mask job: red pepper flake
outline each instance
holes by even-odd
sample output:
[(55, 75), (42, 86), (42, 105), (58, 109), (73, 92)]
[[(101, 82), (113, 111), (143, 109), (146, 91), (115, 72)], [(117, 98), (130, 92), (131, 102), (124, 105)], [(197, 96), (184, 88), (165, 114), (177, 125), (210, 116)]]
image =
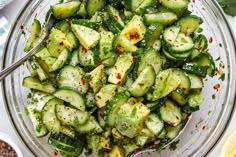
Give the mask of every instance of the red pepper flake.
[(171, 72), (174, 73), (174, 70), (172, 68)]
[(100, 116), (103, 120), (104, 118), (104, 114), (102, 113), (100, 113)]
[(135, 61), (136, 63), (136, 58), (134, 56), (132, 59), (133, 64)]
[(215, 84), (213, 88), (217, 91), (219, 90), (220, 86), (220, 84)]
[(87, 49), (83, 47), (82, 48), (82, 52), (86, 53), (87, 51)]
[(223, 70), (225, 67), (223, 64), (222, 66)]
[(160, 76), (160, 80), (163, 80), (162, 76), (161, 78)]
[(116, 50), (120, 53), (122, 53), (124, 50), (122, 46), (120, 45), (119, 44), (116, 48)]
[(184, 87), (183, 86), (182, 90), (185, 91), (188, 89)]
[(170, 39), (167, 40), (170, 42), (172, 42), (172, 40)]
[(118, 16), (114, 16), (115, 19), (118, 20)]
[(201, 46), (197, 49), (200, 51), (201, 51), (203, 47)]
[(195, 0), (192, 0), (193, 3), (195, 3)]
[(203, 125), (202, 130), (205, 130), (206, 128), (206, 126), (204, 126)]
[(136, 31), (135, 33), (131, 33), (130, 35), (130, 39), (138, 39), (139, 37), (138, 33)]
[(58, 155), (58, 151), (56, 150), (54, 150), (54, 156), (57, 156)]
[(176, 116), (176, 119), (179, 120), (179, 118), (180, 117)]
[(213, 42), (213, 38), (211, 36), (209, 39), (209, 43), (212, 43)]
[(121, 83), (121, 81), (119, 81), (118, 80), (117, 85), (120, 85)]
[(100, 58), (99, 57), (98, 65), (101, 65), (102, 63), (102, 59)]
[(20, 29), (23, 30), (24, 28), (23, 24), (22, 26), (21, 24)]
[(62, 42), (59, 43), (60, 47), (61, 46), (65, 44)]
[(141, 150), (138, 148), (136, 149), (132, 152), (137, 153)]
[(105, 148), (108, 148), (108, 144), (105, 144)]
[(85, 85), (86, 81), (85, 79), (81, 78), (82, 85)]
[(117, 79), (121, 79), (121, 74), (119, 73), (117, 73), (116, 76)]

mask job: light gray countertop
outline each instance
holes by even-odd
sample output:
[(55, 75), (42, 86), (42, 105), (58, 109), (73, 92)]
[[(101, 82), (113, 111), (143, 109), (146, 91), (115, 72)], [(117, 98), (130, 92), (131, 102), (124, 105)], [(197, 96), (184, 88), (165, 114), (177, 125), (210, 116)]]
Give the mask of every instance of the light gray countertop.
[[(1, 114), (0, 119), (0, 131), (6, 133), (12, 137), (19, 146), (22, 152), (23, 152), (23, 156), (28, 157), (29, 157), (33, 156), (20, 139), (19, 137), (14, 130), (14, 129), (7, 114), (7, 112), (4, 106), (2, 96), (1, 90), (0, 92), (0, 110)], [(19, 11), (24, 5), (26, 1), (27, 0), (14, 0), (12, 3), (7, 6), (2, 10), (0, 10), (0, 15), (1, 15), (5, 16), (9, 23), (9, 27), (10, 26), (12, 22), (13, 22)], [(234, 129), (236, 129), (236, 112), (234, 112), (234, 115), (228, 128), (222, 139), (220, 141), (215, 147), (209, 155), (209, 157), (217, 157), (220, 151), (221, 147), (222, 144), (228, 134)], [(236, 37), (236, 16), (235, 18), (227, 16), (227, 18), (232, 28), (233, 28), (235, 37)], [(2, 53), (1, 51), (0, 54)]]

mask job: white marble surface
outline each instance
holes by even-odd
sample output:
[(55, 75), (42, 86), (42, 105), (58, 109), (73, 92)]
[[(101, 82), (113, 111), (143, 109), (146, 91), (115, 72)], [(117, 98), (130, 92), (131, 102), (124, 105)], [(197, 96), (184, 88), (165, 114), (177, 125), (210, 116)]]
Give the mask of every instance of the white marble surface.
[[(0, 120), (0, 131), (6, 133), (15, 139), (15, 142), (19, 145), (24, 157), (34, 157), (22, 142), (18, 136), (15, 132), (9, 119), (7, 115), (7, 112), (4, 106), (2, 98), (2, 94), (0, 91), (0, 113), (1, 111)], [(0, 10), (0, 14), (6, 17), (10, 24), (14, 21), (14, 19), (17, 15), (17, 14), (22, 7), (26, 1), (27, 0), (14, 0), (12, 3), (7, 6), (2, 10)], [(218, 156), (223, 142), (228, 134), (234, 129), (236, 129), (236, 112), (235, 110), (234, 115), (226, 132), (223, 137), (219, 142), (208, 156), (209, 157), (216, 157)], [(235, 37), (236, 37), (236, 16), (235, 18), (231, 17), (228, 16), (227, 18), (232, 28), (233, 28)]]

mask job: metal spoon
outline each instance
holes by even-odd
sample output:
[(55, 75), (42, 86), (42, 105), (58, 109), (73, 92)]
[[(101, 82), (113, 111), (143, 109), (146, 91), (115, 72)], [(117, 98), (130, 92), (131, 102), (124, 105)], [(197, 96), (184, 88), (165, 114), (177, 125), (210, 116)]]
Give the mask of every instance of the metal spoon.
[(32, 56), (37, 53), (40, 48), (41, 48), (43, 44), (45, 39), (46, 39), (49, 34), (49, 32), (53, 25), (53, 22), (52, 13), (50, 13), (46, 21), (46, 23), (44, 28), (45, 30), (41, 32), (43, 32), (41, 38), (40, 36), (40, 40), (36, 43), (38, 44), (32, 48), (26, 55), (19, 60), (8, 67), (4, 69), (0, 72), (0, 81), (1, 81), (7, 76), (11, 73), (17, 68), (30, 58)]

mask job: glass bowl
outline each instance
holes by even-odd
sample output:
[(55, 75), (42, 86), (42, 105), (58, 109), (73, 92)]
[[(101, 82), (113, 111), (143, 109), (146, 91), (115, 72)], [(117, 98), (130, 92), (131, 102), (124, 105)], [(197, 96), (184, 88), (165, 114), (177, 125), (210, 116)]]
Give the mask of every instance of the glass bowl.
[[(163, 150), (160, 155), (152, 150), (144, 150), (145, 156), (166, 156), (170, 157), (179, 156), (183, 157), (188, 156), (205, 156), (214, 146), (222, 135), (230, 120), (234, 108), (236, 88), (236, 79), (235, 48), (233, 36), (228, 24), (222, 11), (215, 1), (207, 0), (193, 0), (189, 6), (193, 13), (203, 18), (204, 22), (202, 26), (204, 29), (204, 33), (208, 39), (212, 39), (212, 41), (209, 45), (209, 53), (211, 53), (216, 63), (217, 70), (226, 77), (224, 80), (220, 79), (222, 75), (217, 75), (212, 78), (206, 78), (203, 93), (205, 97), (205, 102), (201, 107), (200, 111), (193, 113), (192, 117), (185, 129), (178, 138), (179, 141), (177, 150), (171, 151), (168, 149)], [(25, 105), (28, 103), (27, 96), (29, 89), (22, 87), (22, 79), (30, 74), (26, 66), (27, 65), (22, 65), (9, 76), (1, 83), (3, 93), (6, 107), (9, 115), (19, 135), (25, 144), (34, 155), (40, 157), (53, 156), (54, 150), (47, 142), (47, 137), (38, 139), (33, 132), (32, 125), (24, 110)], [(59, 3), (59, 0), (39, 0), (37, 1), (28, 1), (13, 25), (8, 38), (3, 56), (2, 65), (3, 68), (8, 66), (26, 54), (23, 51), (24, 44), (26, 39), (25, 34), (27, 35), (33, 19), (36, 17), (43, 23), (51, 4)], [(220, 84), (220, 87), (218, 91), (213, 88), (215, 84)], [(144, 153), (140, 152), (135, 155), (139, 156), (139, 155)]]

